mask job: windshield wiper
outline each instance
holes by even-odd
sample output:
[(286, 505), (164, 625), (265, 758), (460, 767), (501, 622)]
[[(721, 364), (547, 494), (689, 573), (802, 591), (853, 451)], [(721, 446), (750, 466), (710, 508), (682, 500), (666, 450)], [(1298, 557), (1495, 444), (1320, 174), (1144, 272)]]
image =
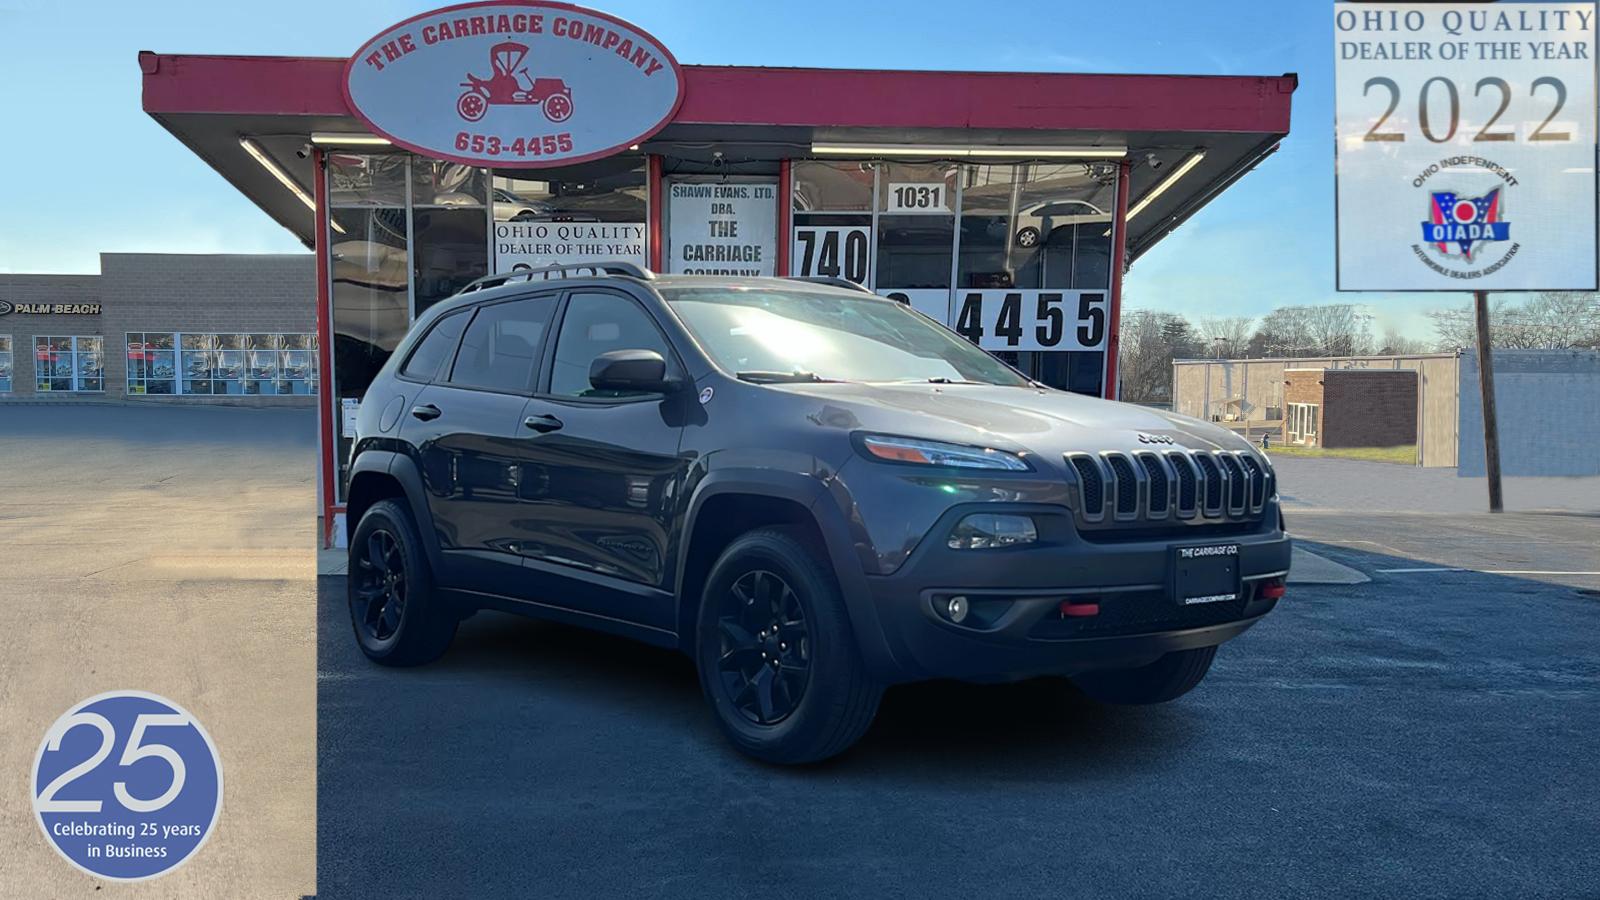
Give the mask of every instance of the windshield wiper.
[(813, 372), (805, 371), (776, 371), (752, 370), (736, 372), (736, 377), (742, 380), (760, 384), (787, 383), (834, 383), (840, 380), (824, 378)]
[(961, 379), (954, 379), (943, 376), (936, 376), (925, 379), (926, 383), (939, 384), (965, 384), (969, 385), (982, 384), (987, 384), (984, 382), (980, 382)]

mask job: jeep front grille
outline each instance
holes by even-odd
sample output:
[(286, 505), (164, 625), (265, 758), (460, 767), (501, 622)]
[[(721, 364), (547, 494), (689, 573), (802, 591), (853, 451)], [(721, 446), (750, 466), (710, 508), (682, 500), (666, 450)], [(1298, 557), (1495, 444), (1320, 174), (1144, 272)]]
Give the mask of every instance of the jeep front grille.
[(1066, 461), (1076, 487), (1077, 516), (1085, 523), (1131, 523), (1147, 525), (1198, 518), (1211, 524), (1258, 519), (1274, 489), (1272, 475), (1252, 454), (1240, 451), (1173, 450), (1161, 452), (1141, 451), (1132, 454), (1117, 452), (1066, 454)]

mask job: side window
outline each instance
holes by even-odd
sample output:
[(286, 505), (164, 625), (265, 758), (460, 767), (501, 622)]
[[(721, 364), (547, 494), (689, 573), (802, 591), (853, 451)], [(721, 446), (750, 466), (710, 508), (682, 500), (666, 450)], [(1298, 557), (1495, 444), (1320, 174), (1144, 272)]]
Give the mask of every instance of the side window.
[(402, 376), (424, 381), (432, 380), (439, 372), (443, 362), (453, 354), (462, 330), (470, 316), (469, 311), (461, 311), (441, 317), (419, 343), (401, 370)]
[(551, 394), (574, 397), (601, 397), (612, 398), (642, 395), (595, 391), (589, 383), (590, 366), (595, 358), (608, 351), (641, 349), (657, 351), (672, 365), (672, 354), (664, 338), (649, 315), (633, 301), (612, 293), (574, 293), (571, 297), (557, 337), (550, 390)]
[(556, 305), (556, 297), (546, 296), (489, 305), (481, 307), (466, 330), (448, 380), (450, 384), (513, 393), (530, 390), (539, 349)]

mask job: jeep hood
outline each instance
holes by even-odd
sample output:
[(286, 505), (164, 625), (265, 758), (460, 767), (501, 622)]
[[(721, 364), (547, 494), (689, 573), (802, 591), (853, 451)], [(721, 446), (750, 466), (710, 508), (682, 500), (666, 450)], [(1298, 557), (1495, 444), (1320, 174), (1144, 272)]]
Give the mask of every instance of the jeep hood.
[(1195, 449), (1245, 449), (1250, 444), (1223, 427), (1160, 410), (1050, 389), (985, 385), (823, 383), (772, 385), (773, 389), (807, 398), (817, 405), (807, 418), (817, 426), (853, 431), (869, 431), (1025, 452), (1058, 459), (1063, 452), (1153, 449), (1166, 445), (1160, 438), (1170, 438), (1173, 445)]

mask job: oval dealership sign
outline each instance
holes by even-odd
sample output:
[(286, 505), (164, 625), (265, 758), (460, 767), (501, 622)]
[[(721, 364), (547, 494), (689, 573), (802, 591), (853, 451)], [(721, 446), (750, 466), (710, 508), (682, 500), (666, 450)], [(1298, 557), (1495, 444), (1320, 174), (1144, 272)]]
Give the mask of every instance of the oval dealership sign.
[(468, 164), (501, 167), (540, 167), (569, 164), (608, 156), (654, 134), (672, 118), (683, 98), (683, 73), (671, 53), (646, 32), (606, 14), (559, 2), (513, 1), (462, 4), (418, 15), (382, 32), (362, 46), (345, 66), (344, 90), (349, 108), (377, 134), (419, 154)]

